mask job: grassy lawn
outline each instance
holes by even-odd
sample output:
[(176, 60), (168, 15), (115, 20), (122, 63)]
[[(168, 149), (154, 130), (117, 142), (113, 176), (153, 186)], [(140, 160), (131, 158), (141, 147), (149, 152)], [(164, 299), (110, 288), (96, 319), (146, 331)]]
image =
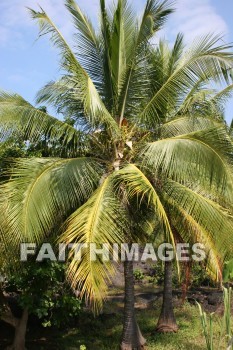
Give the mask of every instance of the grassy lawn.
[[(205, 349), (204, 337), (202, 337), (198, 312), (197, 308), (186, 305), (185, 307), (176, 311), (177, 316), (180, 328), (180, 331), (176, 334), (159, 335), (154, 332), (158, 313), (154, 310), (138, 310), (138, 320), (144, 335), (148, 341), (147, 346), (147, 350), (165, 350), (185, 349), (194, 350)], [(119, 350), (119, 341), (121, 333), (121, 324), (122, 316), (119, 314), (116, 318), (114, 317), (105, 319), (102, 317), (97, 320), (93, 323), (87, 320), (83, 328), (79, 330), (75, 330), (71, 331), (67, 334), (62, 336), (63, 348), (71, 350), (75, 349), (74, 345), (81, 344), (85, 344), (88, 349), (92, 350), (96, 349), (101, 350)]]
[[(28, 350), (79, 350), (81, 345), (85, 345), (87, 350), (119, 350), (119, 346), (122, 329), (123, 307), (123, 293), (121, 289), (111, 289), (109, 293), (109, 301), (105, 302), (104, 313), (96, 318), (89, 312), (83, 312), (71, 327), (58, 330), (54, 328), (46, 328), (38, 327), (33, 321), (29, 322), (29, 327), (27, 335), (27, 342), (26, 346)], [(145, 302), (145, 297), (143, 300), (141, 292), (155, 292), (154, 288), (143, 286), (136, 286), (136, 302), (137, 318), (144, 336), (147, 340), (147, 350), (206, 350), (205, 340), (202, 331), (199, 311), (196, 305), (186, 302), (183, 306), (178, 298), (174, 296), (175, 312), (179, 326), (179, 332), (175, 334), (156, 334), (155, 329), (161, 307), (162, 298), (160, 296), (154, 301)], [(0, 324), (0, 349), (4, 349), (8, 343), (9, 344), (13, 338), (13, 330), (5, 325)], [(216, 314), (214, 317), (214, 323), (215, 345), (219, 339), (221, 317)], [(223, 307), (221, 303), (212, 308), (207, 309), (211, 311), (218, 309), (217, 313), (221, 313)], [(223, 339), (220, 349), (216, 345), (215, 350), (226, 350), (226, 343)], [(161, 291), (157, 288), (157, 292)]]
[[(76, 350), (80, 348), (80, 345), (85, 345), (88, 350), (119, 350), (119, 342), (121, 333), (122, 309), (121, 304), (118, 311), (115, 315), (116, 304), (112, 307), (109, 302), (106, 307), (108, 313), (112, 309), (114, 314), (104, 314), (96, 318), (89, 314), (84, 314), (77, 323), (76, 327), (66, 330), (57, 331), (50, 329), (44, 330), (41, 334), (41, 329), (37, 335), (35, 330), (29, 332), (27, 347), (28, 349), (53, 350)], [(176, 314), (180, 329), (177, 334), (156, 334), (154, 330), (158, 316), (159, 308), (159, 303), (148, 309), (142, 309), (137, 311), (138, 320), (144, 335), (147, 340), (147, 350), (202, 350), (206, 349), (205, 342), (200, 324), (199, 313), (197, 307), (187, 304), (176, 309)], [(214, 326), (216, 335), (220, 329), (217, 316)], [(220, 349), (227, 349), (224, 345)]]

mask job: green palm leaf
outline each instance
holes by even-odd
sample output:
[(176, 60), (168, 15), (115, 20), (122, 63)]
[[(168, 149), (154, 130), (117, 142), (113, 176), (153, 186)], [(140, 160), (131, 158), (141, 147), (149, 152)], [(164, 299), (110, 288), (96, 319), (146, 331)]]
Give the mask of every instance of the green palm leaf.
[(161, 138), (165, 138), (174, 137), (191, 133), (202, 130), (208, 129), (212, 129), (215, 127), (221, 127), (222, 129), (222, 124), (218, 121), (217, 121), (212, 118), (203, 117), (190, 115), (190, 116), (183, 115), (181, 116), (173, 119), (163, 124), (159, 129), (161, 133)]
[(91, 22), (85, 14), (81, 10), (74, 0), (66, 0), (66, 6), (69, 11), (72, 15), (74, 24), (78, 32), (76, 33), (74, 38), (75, 40), (77, 55), (82, 66), (87, 72), (93, 81), (100, 83), (102, 79), (103, 70), (102, 65), (101, 48), (100, 39), (97, 35), (93, 26)]
[(178, 216), (180, 220), (172, 220), (172, 223), (182, 238), (184, 242), (191, 242), (192, 244), (199, 243), (203, 244), (206, 255), (205, 264), (208, 273), (214, 281), (221, 281), (222, 277), (222, 271), (223, 261), (225, 257), (225, 252), (218, 248), (216, 242), (219, 242), (217, 237), (216, 241), (208, 230), (204, 229), (194, 218), (181, 208), (176, 208), (174, 211), (174, 206), (170, 205), (173, 209), (173, 214)]
[(139, 33), (137, 41), (137, 45), (140, 46), (146, 44), (155, 34), (158, 31), (162, 28), (166, 21), (169, 15), (174, 11), (172, 7), (175, 2), (166, 0), (161, 2), (156, 0), (147, 0), (144, 12), (139, 27)]
[(22, 130), (25, 140), (38, 141), (45, 137), (49, 138), (50, 142), (59, 142), (64, 145), (69, 145), (74, 149), (82, 147), (82, 142), (83, 134), (71, 126), (53, 117), (34, 107), (20, 96), (16, 94), (12, 94), (4, 92), (0, 92), (0, 116), (1, 136), (3, 138), (16, 130)]
[(165, 209), (162, 204), (159, 196), (156, 192), (155, 188), (146, 176), (137, 166), (133, 164), (129, 164), (118, 171), (115, 175), (116, 183), (121, 186), (124, 184), (127, 193), (129, 197), (138, 197), (138, 201), (139, 205), (144, 201), (147, 203), (148, 207), (152, 207), (153, 216), (152, 218), (154, 221), (154, 225), (158, 220), (163, 228), (166, 237), (174, 243), (173, 235)]
[(122, 121), (126, 113), (127, 118), (132, 118), (131, 114), (138, 114), (141, 107), (141, 101), (147, 98), (150, 94), (149, 83), (148, 60), (148, 50), (147, 46), (148, 42), (163, 25), (166, 20), (168, 15), (174, 11), (170, 7), (173, 2), (166, 1), (160, 2), (152, 0), (148, 0), (142, 17), (139, 22), (134, 24), (134, 28), (131, 29), (131, 35), (128, 34), (129, 39), (127, 41), (132, 43), (130, 47), (125, 51), (130, 53), (127, 62), (128, 68), (123, 76), (121, 93), (119, 98), (120, 104), (119, 114)]
[(227, 198), (229, 203), (231, 202), (233, 188), (232, 165), (232, 144), (224, 128), (215, 128), (213, 129), (203, 130), (189, 134), (164, 139), (148, 144), (141, 154), (144, 164), (152, 170), (157, 175), (161, 173), (166, 176), (170, 177), (179, 182), (188, 181), (203, 185), (210, 189), (214, 189)]
[[(118, 132), (118, 126), (106, 108), (93, 82), (86, 72), (80, 64), (75, 55), (60, 32), (45, 12), (41, 8), (41, 12), (37, 12), (31, 9), (30, 10), (32, 17), (38, 21), (40, 29), (40, 35), (50, 34), (51, 40), (56, 47), (60, 50), (61, 58), (61, 67), (72, 74), (71, 78), (68, 75), (65, 79), (72, 87), (82, 103), (84, 112), (88, 122), (93, 126), (104, 124), (111, 130), (115, 136)], [(38, 97), (38, 101), (42, 102), (46, 102), (54, 92), (53, 89), (53, 85), (50, 85), (50, 91), (47, 85), (46, 95), (42, 88), (42, 93)]]
[(172, 222), (177, 228), (184, 241), (193, 243), (198, 242), (202, 243), (204, 245), (207, 255), (208, 269), (215, 277), (216, 280), (221, 279), (221, 269), (224, 259), (228, 254), (232, 255), (232, 245), (233, 237), (231, 233), (233, 232), (233, 218), (229, 211), (228, 211), (217, 203), (210, 199), (205, 197), (202, 192), (197, 187), (195, 191), (189, 187), (182, 185), (177, 182), (169, 180), (163, 187), (163, 197), (165, 202), (173, 213), (171, 217)]
[(9, 239), (17, 246), (21, 241), (36, 242), (40, 242), (45, 237), (51, 234), (53, 229), (58, 229), (61, 224), (70, 214), (84, 203), (91, 195), (97, 186), (101, 176), (102, 170), (100, 166), (93, 160), (89, 158), (65, 159), (34, 159), (21, 159), (17, 160), (14, 167), (10, 173), (12, 179), (1, 187), (1, 206), (4, 211), (1, 220), (1, 226), (9, 230)]
[(130, 230), (125, 210), (118, 198), (116, 197), (112, 182), (111, 175), (102, 184), (89, 200), (80, 208), (72, 214), (65, 224), (64, 233), (59, 240), (67, 244), (89, 244), (83, 255), (81, 261), (76, 261), (74, 257), (75, 252), (72, 249), (69, 256), (70, 260), (67, 273), (69, 279), (74, 287), (79, 289), (82, 297), (85, 296), (87, 302), (91, 303), (94, 310), (98, 312), (102, 307), (103, 300), (106, 296), (108, 285), (111, 276), (114, 272), (114, 269), (109, 262), (99, 258), (95, 261), (91, 260), (89, 243), (95, 243), (98, 245), (105, 243), (111, 244), (124, 242), (125, 233)]
[(158, 120), (159, 111), (162, 111), (162, 107), (172, 102), (179, 92), (184, 92), (188, 90), (199, 81), (200, 77), (207, 79), (213, 78), (221, 81), (226, 78), (225, 72), (231, 68), (233, 64), (232, 54), (226, 50), (232, 48), (228, 45), (215, 46), (221, 38), (209, 35), (195, 42), (191, 48), (187, 50), (180, 60), (174, 71), (162, 85), (160, 88), (155, 91), (152, 97), (144, 107), (139, 116), (139, 123), (146, 123), (152, 127), (154, 127)]

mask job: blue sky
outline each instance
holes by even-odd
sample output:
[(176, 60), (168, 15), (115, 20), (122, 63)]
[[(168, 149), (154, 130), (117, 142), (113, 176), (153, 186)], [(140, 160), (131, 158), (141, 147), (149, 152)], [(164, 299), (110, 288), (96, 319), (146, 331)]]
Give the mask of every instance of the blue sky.
[[(60, 28), (67, 40), (71, 41), (72, 35), (72, 24), (66, 13), (63, 0), (0, 0), (0, 88), (5, 90), (17, 92), (33, 104), (36, 92), (47, 82), (54, 79), (59, 75), (57, 57), (57, 51), (52, 48), (45, 37), (37, 41), (38, 31), (37, 27), (30, 17), (26, 9), (27, 6), (38, 10), (38, 4), (42, 6)], [(185, 32), (186, 42), (190, 42), (196, 36), (211, 32), (224, 33), (224, 41), (229, 42), (233, 42), (233, 23), (232, 19), (233, 7), (233, 0), (177, 0), (176, 4), (177, 12), (170, 17), (165, 30), (160, 35), (167, 37), (171, 42), (177, 32)], [(95, 21), (98, 11), (98, 0), (77, 0), (77, 2), (84, 11)], [(233, 99), (227, 107), (226, 117), (229, 122), (233, 117)], [(132, 0), (139, 12), (145, 2), (145, 0)]]

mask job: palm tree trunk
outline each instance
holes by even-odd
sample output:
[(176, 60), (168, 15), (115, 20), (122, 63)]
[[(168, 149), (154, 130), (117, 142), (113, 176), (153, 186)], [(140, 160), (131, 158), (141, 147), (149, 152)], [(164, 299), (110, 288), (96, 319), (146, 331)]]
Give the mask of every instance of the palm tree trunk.
[(133, 261), (125, 261), (124, 266), (125, 288), (125, 300), (124, 317), (124, 321), (122, 339), (120, 349), (123, 350), (139, 350), (143, 349), (146, 342), (142, 335), (138, 325), (136, 319), (134, 304), (134, 286), (133, 265)]
[(163, 297), (163, 301), (161, 313), (159, 319), (157, 326), (156, 331), (162, 333), (176, 332), (178, 331), (178, 327), (176, 321), (173, 308), (172, 286), (172, 262), (170, 261), (166, 261), (165, 264), (164, 288)]

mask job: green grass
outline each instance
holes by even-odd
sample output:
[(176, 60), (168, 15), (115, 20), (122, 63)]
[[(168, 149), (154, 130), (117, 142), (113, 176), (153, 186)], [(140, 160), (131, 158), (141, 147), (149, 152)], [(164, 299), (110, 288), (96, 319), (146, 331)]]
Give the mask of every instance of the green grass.
[[(137, 311), (137, 317), (144, 336), (147, 338), (147, 350), (205, 350), (205, 342), (201, 328), (199, 312), (196, 306), (186, 305), (175, 310), (180, 329), (178, 333), (174, 334), (157, 334), (155, 331), (156, 321), (158, 317), (159, 305), (155, 305), (155, 308), (140, 310)], [(60, 333), (56, 332), (50, 340), (50, 344), (49, 348), (41, 346), (40, 350), (54, 349), (61, 350), (75, 350), (79, 349), (81, 345), (85, 345), (88, 350), (119, 350), (119, 344), (122, 328), (122, 308), (121, 312), (114, 316), (105, 314), (94, 319), (90, 314), (85, 314), (75, 328)], [(220, 328), (216, 316), (216, 320), (214, 325), (215, 329), (215, 334), (218, 335)], [(112, 306), (107, 305), (108, 313)], [(223, 345), (222, 349), (227, 349)]]
[[(52, 328), (42, 328), (38, 327), (34, 324), (29, 324), (29, 329), (27, 335), (27, 341), (26, 348), (32, 350), (79, 350), (81, 345), (85, 345), (87, 350), (119, 350), (119, 346), (122, 329), (123, 307), (122, 300), (113, 302), (107, 302), (105, 306), (104, 314), (95, 318), (91, 313), (83, 313), (78, 320), (74, 322), (73, 328), (59, 330)], [(175, 312), (179, 326), (179, 332), (175, 334), (157, 334), (155, 330), (161, 306), (161, 299), (148, 308), (143, 309), (143, 303), (137, 311), (137, 318), (143, 334), (147, 341), (147, 350), (206, 350), (204, 335), (203, 337), (199, 312), (198, 307), (187, 303), (183, 306), (176, 307)], [(13, 329), (7, 328), (5, 331), (0, 329), (0, 349), (4, 348), (13, 340)], [(220, 317), (216, 315), (214, 318), (214, 331), (216, 343), (218, 339), (220, 330)], [(222, 347), (214, 350), (226, 350), (226, 342), (223, 341)]]

